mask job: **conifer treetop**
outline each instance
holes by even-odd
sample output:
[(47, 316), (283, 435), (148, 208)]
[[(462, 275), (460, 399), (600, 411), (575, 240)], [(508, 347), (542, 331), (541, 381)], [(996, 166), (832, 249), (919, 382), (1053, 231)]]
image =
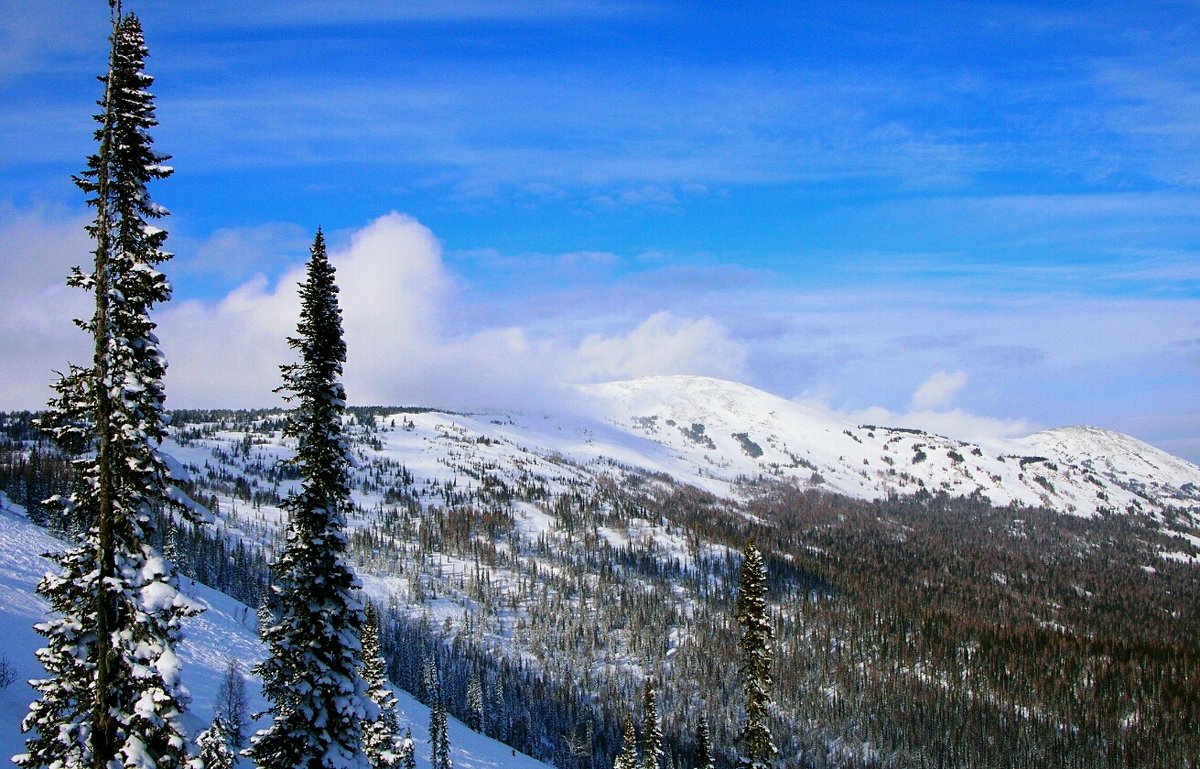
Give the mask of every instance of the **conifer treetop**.
[(363, 677), (362, 631), (366, 620), (360, 585), (347, 555), (346, 516), (351, 504), (348, 480), (350, 457), (343, 433), (345, 397), (340, 378), (346, 354), (334, 268), (329, 261), (322, 232), (318, 229), (312, 246), (305, 279), (300, 288), (301, 307), (296, 336), (288, 340), (300, 360), (281, 367), (284, 394), (293, 405), (284, 431), (296, 441), (296, 454), (292, 460), (300, 475), (299, 489), (283, 503), (290, 517), (285, 545), (274, 567), (275, 621), (262, 631), (270, 654), (258, 668), (273, 719), (271, 726), (255, 735), (247, 753), (261, 769), (369, 769), (362, 743), (364, 724), (378, 714)]
[(766, 602), (766, 572), (762, 554), (753, 542), (749, 542), (745, 549), (735, 610), (735, 619), (742, 627), (743, 634), (739, 642), (740, 659), (739, 676), (743, 692), (744, 719), (742, 728), (738, 736), (738, 766), (747, 769), (765, 769), (772, 766), (777, 751), (768, 726), (768, 712), (772, 701), (770, 691), (773, 681), (771, 670), (773, 630)]
[(37, 654), (48, 675), (34, 684), (40, 695), (22, 723), (28, 752), (14, 759), (23, 768), (53, 767), (57, 769), (182, 769), (189, 760), (180, 716), (188, 701), (174, 648), (182, 638), (182, 620), (199, 609), (178, 592), (173, 567), (149, 547), (156, 511), (175, 507), (191, 518), (199, 509), (175, 486), (159, 447), (166, 432), (163, 381), (166, 367), (149, 313), (155, 305), (170, 298), (170, 285), (156, 266), (169, 258), (163, 247), (167, 233), (150, 222), (167, 214), (149, 198), (147, 183), (170, 175), (165, 156), (153, 150), (149, 129), (156, 125), (150, 76), (143, 71), (147, 52), (139, 18), (114, 8), (109, 59), (95, 137), (99, 146), (76, 181), (96, 213), (87, 230), (94, 242), (92, 270), (73, 269), (67, 284), (93, 292), (96, 309), (91, 319), (76, 324), (94, 338), (93, 364), (73, 367), (53, 385), (57, 395), (39, 424), (73, 460), (73, 488), (64, 503), (64, 517), (78, 544), (59, 557), (60, 571), (46, 576), (38, 587), (55, 614), (36, 628), (48, 641)]

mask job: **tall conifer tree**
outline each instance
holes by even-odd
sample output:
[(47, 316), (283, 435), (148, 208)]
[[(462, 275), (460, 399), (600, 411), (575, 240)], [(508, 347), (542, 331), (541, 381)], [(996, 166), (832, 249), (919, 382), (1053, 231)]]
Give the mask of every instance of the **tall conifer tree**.
[(642, 769), (660, 769), (660, 765), (663, 754), (663, 733), (658, 719), (655, 688), (652, 679), (647, 678), (644, 685), (643, 710), (643, 724), (641, 733), (642, 759)]
[(626, 713), (624, 721), (622, 748), (614, 759), (613, 769), (639, 769), (638, 750), (638, 738), (632, 716)]
[(401, 758), (402, 744), (398, 731), (397, 700), (388, 684), (385, 662), (379, 637), (377, 614), (373, 606), (368, 602), (366, 609), (366, 619), (362, 637), (363, 671), (362, 675), (367, 687), (367, 695), (377, 707), (377, 714), (364, 722), (363, 746), (372, 769), (388, 769), (396, 765)]
[(60, 572), (45, 576), (38, 588), (57, 616), (36, 626), (48, 644), (37, 653), (48, 675), (34, 684), (40, 694), (22, 723), (28, 752), (13, 758), (20, 767), (178, 769), (188, 761), (180, 715), (188, 699), (174, 647), (181, 639), (181, 619), (197, 610), (178, 593), (173, 567), (150, 548), (154, 512), (173, 506), (194, 520), (199, 510), (174, 485), (158, 447), (166, 433), (163, 382), (166, 367), (149, 314), (154, 305), (170, 299), (171, 287), (157, 266), (171, 257), (163, 249), (166, 232), (150, 223), (168, 213), (149, 198), (147, 183), (170, 175), (166, 156), (154, 151), (149, 131), (156, 123), (150, 76), (143, 71), (147, 51), (139, 19), (113, 3), (110, 57), (95, 137), (99, 147), (76, 182), (97, 214), (87, 229), (95, 244), (93, 270), (73, 269), (67, 284), (94, 292), (95, 307), (92, 319), (76, 323), (94, 338), (92, 365), (74, 366), (53, 385), (57, 393), (40, 425), (74, 458), (74, 485), (62, 513), (79, 542), (59, 557)]
[(702, 711), (700, 715), (696, 735), (696, 742), (692, 765), (694, 769), (714, 769), (715, 765), (713, 755), (710, 728), (706, 714)]
[(258, 667), (273, 724), (256, 734), (247, 753), (261, 769), (365, 769), (369, 766), (362, 747), (363, 722), (376, 714), (361, 673), (361, 635), (365, 617), (358, 580), (347, 557), (346, 516), (351, 504), (348, 480), (349, 450), (342, 434), (346, 398), (340, 379), (346, 355), (334, 270), (328, 259), (323, 234), (317, 230), (300, 295), (301, 309), (297, 336), (288, 342), (299, 354), (299, 362), (282, 367), (284, 384), (280, 389), (295, 406), (288, 416), (286, 433), (297, 440), (296, 456), (291, 460), (300, 475), (300, 489), (284, 502), (290, 518), (285, 545), (274, 569), (277, 604), (274, 622), (261, 631), (270, 653)]
[(484, 697), (481, 677), (478, 668), (472, 668), (468, 681), (467, 692), (467, 724), (470, 729), (478, 732), (482, 731), (485, 719), (484, 708)]
[(764, 769), (771, 766), (777, 752), (768, 727), (768, 709), (771, 703), (770, 688), (773, 682), (771, 673), (773, 632), (766, 606), (766, 573), (762, 555), (752, 542), (747, 545), (742, 566), (739, 591), (735, 609), (735, 618), (742, 627), (743, 633), (739, 643), (741, 657), (739, 673), (744, 699), (745, 723), (738, 737), (739, 751), (738, 766), (747, 769)]
[(429, 706), (430, 710), (430, 725), (429, 729), (430, 751), (430, 765), (432, 769), (452, 769), (453, 765), (450, 753), (447, 719), (448, 718), (445, 701), (442, 694), (440, 674), (437, 667), (436, 658), (432, 658), (430, 691), (431, 701)]

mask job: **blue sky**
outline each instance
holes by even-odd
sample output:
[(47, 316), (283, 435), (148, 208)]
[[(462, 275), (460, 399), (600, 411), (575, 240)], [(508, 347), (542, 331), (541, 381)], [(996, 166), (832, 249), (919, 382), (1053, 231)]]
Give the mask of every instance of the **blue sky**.
[[(316, 225), (326, 228), (347, 283), (348, 391), (355, 402), (537, 406), (565, 383), (669, 372), (722, 375), (843, 413), (935, 425), (971, 438), (1083, 422), (1125, 431), (1197, 462), (1200, 457), (1200, 10), (1194, 2), (1121, 4), (848, 3), (502, 2), (128, 2), (144, 19), (161, 125), (153, 135), (178, 170), (151, 191), (168, 208), (176, 299), (159, 313), (172, 406), (269, 404), (292, 314), (291, 285)], [(69, 181), (91, 149), (91, 116), (105, 57), (108, 5), (98, 0), (35, 4), (4, 1), (0, 29), (0, 130), (9, 140), (0, 158), (0, 337), (0, 407), (38, 407), (49, 395), (50, 370), (87, 351), (68, 321), (87, 304), (60, 285), (67, 267), (86, 258), (83, 199)]]

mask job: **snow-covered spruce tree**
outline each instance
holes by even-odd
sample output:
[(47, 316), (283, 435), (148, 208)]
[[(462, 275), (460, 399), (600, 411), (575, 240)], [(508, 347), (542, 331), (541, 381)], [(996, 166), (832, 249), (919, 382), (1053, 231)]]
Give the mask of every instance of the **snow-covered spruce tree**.
[[(431, 769), (452, 769), (453, 765), (450, 754), (450, 746), (448, 737), (447, 712), (446, 705), (441, 693), (440, 678), (435, 678), (434, 691), (434, 699), (430, 705), (430, 726), (429, 730), (430, 748), (430, 763)], [(437, 674), (435, 665), (435, 677)]]
[(228, 735), (228, 743), (234, 750), (244, 747), (248, 730), (250, 726), (249, 719), (250, 714), (244, 676), (241, 664), (234, 658), (228, 662), (226, 672), (216, 693), (214, 708), (217, 717), (221, 719)]
[(472, 668), (468, 681), (467, 692), (467, 724), (469, 728), (477, 732), (481, 732), (485, 721), (484, 700), (481, 677), (478, 668)]
[(502, 678), (495, 678), (490, 683), (489, 689), (491, 693), (491, 704), (486, 713), (487, 719), (488, 735), (500, 741), (505, 741), (508, 735), (505, 690)]
[(636, 733), (632, 716), (627, 714), (624, 721), (624, 726), (622, 748), (614, 759), (613, 769), (639, 769), (639, 762), (637, 752), (638, 737)]
[(231, 747), (230, 735), (226, 723), (218, 714), (214, 719), (211, 725), (197, 736), (196, 742), (200, 759), (205, 769), (233, 769), (235, 762), (235, 757)]
[(411, 726), (406, 726), (406, 730), (401, 745), (398, 764), (403, 769), (415, 769), (415, 744), (412, 737)]
[(663, 755), (663, 733), (658, 719), (655, 688), (652, 679), (647, 678), (644, 685), (643, 704), (643, 717), (641, 735), (641, 747), (642, 769), (660, 769), (661, 760)]
[(45, 576), (38, 588), (55, 614), (36, 628), (48, 641), (37, 653), (48, 675), (34, 684), (39, 693), (22, 724), (27, 752), (13, 758), (21, 768), (178, 769), (187, 763), (187, 741), (179, 719), (189, 696), (180, 681), (180, 663), (173, 649), (181, 638), (181, 619), (198, 610), (178, 593), (173, 567), (150, 548), (155, 512), (174, 507), (193, 520), (198, 509), (174, 485), (158, 448), (166, 433), (163, 381), (166, 367), (149, 314), (153, 306), (170, 298), (170, 283), (156, 267), (171, 256), (163, 250), (166, 233), (150, 223), (167, 213), (148, 196), (147, 183), (170, 175), (165, 156), (154, 151), (149, 131), (156, 123), (150, 76), (143, 71), (147, 53), (140, 21), (113, 4), (110, 57), (95, 137), (99, 146), (75, 181), (97, 212), (88, 232), (95, 244), (92, 271), (73, 270), (67, 284), (94, 292), (95, 307), (92, 319), (76, 323), (94, 338), (92, 365), (74, 366), (53, 385), (56, 395), (40, 425), (73, 460), (73, 486), (62, 512), (78, 542), (59, 557), (60, 572)]
[(742, 636), (739, 641), (740, 659), (739, 675), (744, 698), (745, 723), (738, 736), (738, 766), (747, 769), (764, 769), (771, 766), (777, 751), (767, 724), (768, 711), (771, 701), (772, 628), (766, 605), (766, 573), (762, 555), (752, 542), (747, 545), (744, 555), (735, 610), (735, 619), (742, 627)]
[(367, 694), (377, 707), (377, 715), (363, 723), (363, 748), (373, 769), (388, 769), (395, 766), (401, 758), (402, 745), (398, 731), (399, 725), (396, 710), (397, 700), (388, 683), (386, 672), (386, 662), (383, 657), (376, 611), (369, 602), (366, 608), (366, 618), (362, 633), (362, 653), (363, 663), (362, 676), (367, 686)]
[(439, 762), (434, 765), (434, 769), (452, 769), (453, 765), (448, 734), (448, 716), (446, 703), (444, 699), (438, 702), (438, 728), (436, 736), (438, 743)]
[(280, 389), (294, 406), (287, 418), (285, 433), (297, 441), (296, 455), (290, 460), (300, 475), (299, 489), (283, 503), (290, 517), (285, 544), (273, 570), (276, 604), (273, 624), (259, 631), (268, 647), (268, 657), (257, 667), (273, 720), (270, 726), (254, 735), (246, 754), (262, 769), (368, 769), (362, 745), (363, 722), (376, 716), (361, 674), (361, 633), (365, 618), (358, 580), (347, 557), (346, 515), (351, 503), (348, 483), (349, 451), (342, 434), (345, 397), (340, 378), (346, 353), (333, 268), (328, 259), (322, 232), (316, 231), (305, 280), (300, 289), (301, 308), (297, 336), (288, 342), (299, 354), (299, 362), (281, 367), (285, 384)]
[(421, 676), (421, 690), (425, 704), (431, 707), (440, 696), (440, 687), (438, 670), (435, 656), (431, 654), (424, 658)]
[(696, 735), (696, 742), (692, 765), (694, 769), (714, 769), (715, 765), (713, 755), (710, 729), (707, 717), (703, 711), (700, 715)]
[(267, 630), (275, 625), (277, 620), (276, 611), (277, 597), (272, 593), (268, 591), (262, 595), (256, 610), (256, 617), (259, 635), (261, 639)]

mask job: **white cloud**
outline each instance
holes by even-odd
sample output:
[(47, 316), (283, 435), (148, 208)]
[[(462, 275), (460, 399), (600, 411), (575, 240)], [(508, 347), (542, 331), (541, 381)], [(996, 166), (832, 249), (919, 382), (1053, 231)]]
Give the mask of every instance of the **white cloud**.
[(913, 427), (960, 440), (986, 445), (992, 442), (1007, 438), (1026, 436), (1035, 430), (1026, 419), (1003, 419), (974, 414), (957, 408), (946, 411), (913, 411), (900, 416), (902, 425)]
[[(386, 402), (385, 396), (403, 387), (414, 368), (417, 372), (428, 366), (430, 341), (436, 337), (436, 315), (450, 282), (441, 262), (440, 249), (431, 232), (414, 220), (394, 213), (381, 217), (353, 235), (348, 249), (329, 254), (337, 273), (348, 353), (345, 375), (347, 388), (355, 402)], [(171, 362), (167, 389), (175, 403), (190, 405), (261, 405), (272, 401), (271, 390), (279, 384), (279, 365), (294, 358), (284, 340), (294, 334), (299, 307), (296, 286), (305, 278), (302, 265), (287, 271), (272, 287), (260, 274), (215, 303), (192, 301), (168, 309), (162, 317), (163, 341)]]
[(798, 398), (797, 401), (830, 414), (847, 422), (919, 429), (958, 440), (994, 447), (1000, 446), (1005, 439), (1024, 436), (1034, 431), (1034, 427), (1026, 418), (1008, 419), (979, 415), (957, 407), (949, 408), (951, 403), (967, 384), (968, 375), (960, 370), (952, 372), (937, 371), (921, 383), (914, 392), (908, 409), (904, 411), (894, 411), (882, 406), (873, 406), (861, 409), (839, 409), (830, 405), (828, 394)]
[[(443, 262), (440, 244), (427, 228), (409, 217), (393, 213), (380, 217), (352, 235), (348, 248), (329, 254), (336, 269), (348, 351), (344, 377), (349, 398), (355, 403), (436, 405), (446, 407), (553, 407), (567, 397), (568, 383), (669, 373), (698, 373), (735, 378), (744, 373), (745, 351), (720, 323), (709, 318), (691, 319), (662, 310), (628, 331), (605, 336), (592, 333), (576, 343), (566, 333), (534, 337), (520, 323), (479, 327), (455, 334), (447, 331), (447, 317), (458, 296), (456, 283)], [(253, 406), (273, 402), (272, 390), (279, 382), (278, 366), (293, 358), (284, 341), (294, 330), (298, 306), (296, 286), (303, 278), (303, 269), (297, 265), (271, 286), (262, 275), (248, 281), (217, 302), (186, 301), (163, 311), (161, 322), (163, 343), (171, 363), (167, 388), (173, 405)]]
[(54, 379), (53, 370), (64, 371), (69, 363), (83, 364), (89, 362), (91, 346), (87, 337), (72, 324), (71, 319), (90, 317), (91, 295), (81, 290), (67, 287), (65, 281), (71, 267), (88, 261), (90, 244), (85, 232), (86, 215), (42, 208), (19, 210), (0, 203), (0, 291), (0, 394), (4, 395), (0, 408), (41, 408), (50, 397), (49, 383)]
[(967, 382), (967, 374), (961, 370), (950, 373), (939, 371), (933, 374), (917, 388), (912, 397), (911, 405), (916, 410), (933, 410), (948, 405)]
[(348, 352), (346, 387), (355, 402), (386, 403), (411, 387), (415, 374), (423, 373), (437, 357), (440, 317), (453, 283), (442, 262), (440, 245), (428, 229), (411, 218), (393, 213), (379, 218), (353, 235), (348, 251), (333, 255), (340, 290)]
[(915, 409), (904, 412), (896, 412), (880, 406), (875, 406), (857, 410), (842, 410), (832, 407), (825, 398), (797, 398), (800, 403), (828, 414), (849, 423), (920, 429), (935, 434), (992, 448), (1003, 447), (1005, 439), (1026, 436), (1037, 429), (1025, 419), (1004, 419), (974, 414), (958, 408), (943, 411)]
[(662, 374), (702, 374), (737, 379), (743, 374), (746, 354), (744, 348), (732, 339), (723, 325), (710, 318), (695, 319), (680, 317), (668, 311), (659, 311), (628, 333), (611, 336), (593, 334), (584, 338), (575, 352), (575, 378), (581, 381), (628, 378)]
[[(435, 235), (412, 218), (390, 213), (334, 243), (348, 243), (330, 252), (338, 273), (349, 353), (345, 379), (351, 402), (432, 405), (453, 408), (551, 408), (563, 404), (565, 384), (669, 373), (703, 374), (749, 382), (774, 393), (817, 392), (849, 420), (917, 427), (970, 440), (1010, 437), (1043, 426), (1083, 423), (1128, 430), (1150, 442), (1191, 440), (1188, 456), (1196, 457), (1195, 440), (1165, 423), (1146, 421), (1169, 403), (1182, 414), (1195, 404), (1195, 302), (1186, 298), (1097, 297), (1011, 292), (992, 297), (972, 282), (949, 291), (897, 281), (895, 285), (804, 290), (759, 280), (714, 279), (682, 280), (678, 270), (652, 269), (612, 281), (565, 277), (499, 291), (459, 282), (447, 266)], [(69, 266), (90, 259), (84, 213), (0, 205), (0, 409), (39, 408), (48, 400), (52, 370), (90, 359), (90, 342), (69, 320), (90, 314), (90, 295), (64, 285)], [(302, 268), (295, 258), (279, 278), (252, 277), (217, 299), (174, 300), (154, 313), (168, 360), (168, 406), (269, 406), (281, 365), (294, 358), (285, 341), (295, 328)], [(255, 243), (260, 230), (222, 234), (221, 243)], [(267, 265), (278, 273), (281, 260), (268, 254)], [(691, 307), (704, 307), (704, 317), (689, 316)]]
[(286, 274), (273, 289), (264, 276), (258, 276), (239, 287), (217, 303), (190, 301), (175, 305), (163, 313), (160, 320), (162, 346), (170, 363), (166, 380), (169, 405), (180, 407), (249, 407), (266, 405), (276, 401), (270, 391), (279, 384), (279, 365), (292, 359), (286, 347), (286, 336), (293, 333), (299, 306), (295, 284), (302, 277), (299, 269)]

